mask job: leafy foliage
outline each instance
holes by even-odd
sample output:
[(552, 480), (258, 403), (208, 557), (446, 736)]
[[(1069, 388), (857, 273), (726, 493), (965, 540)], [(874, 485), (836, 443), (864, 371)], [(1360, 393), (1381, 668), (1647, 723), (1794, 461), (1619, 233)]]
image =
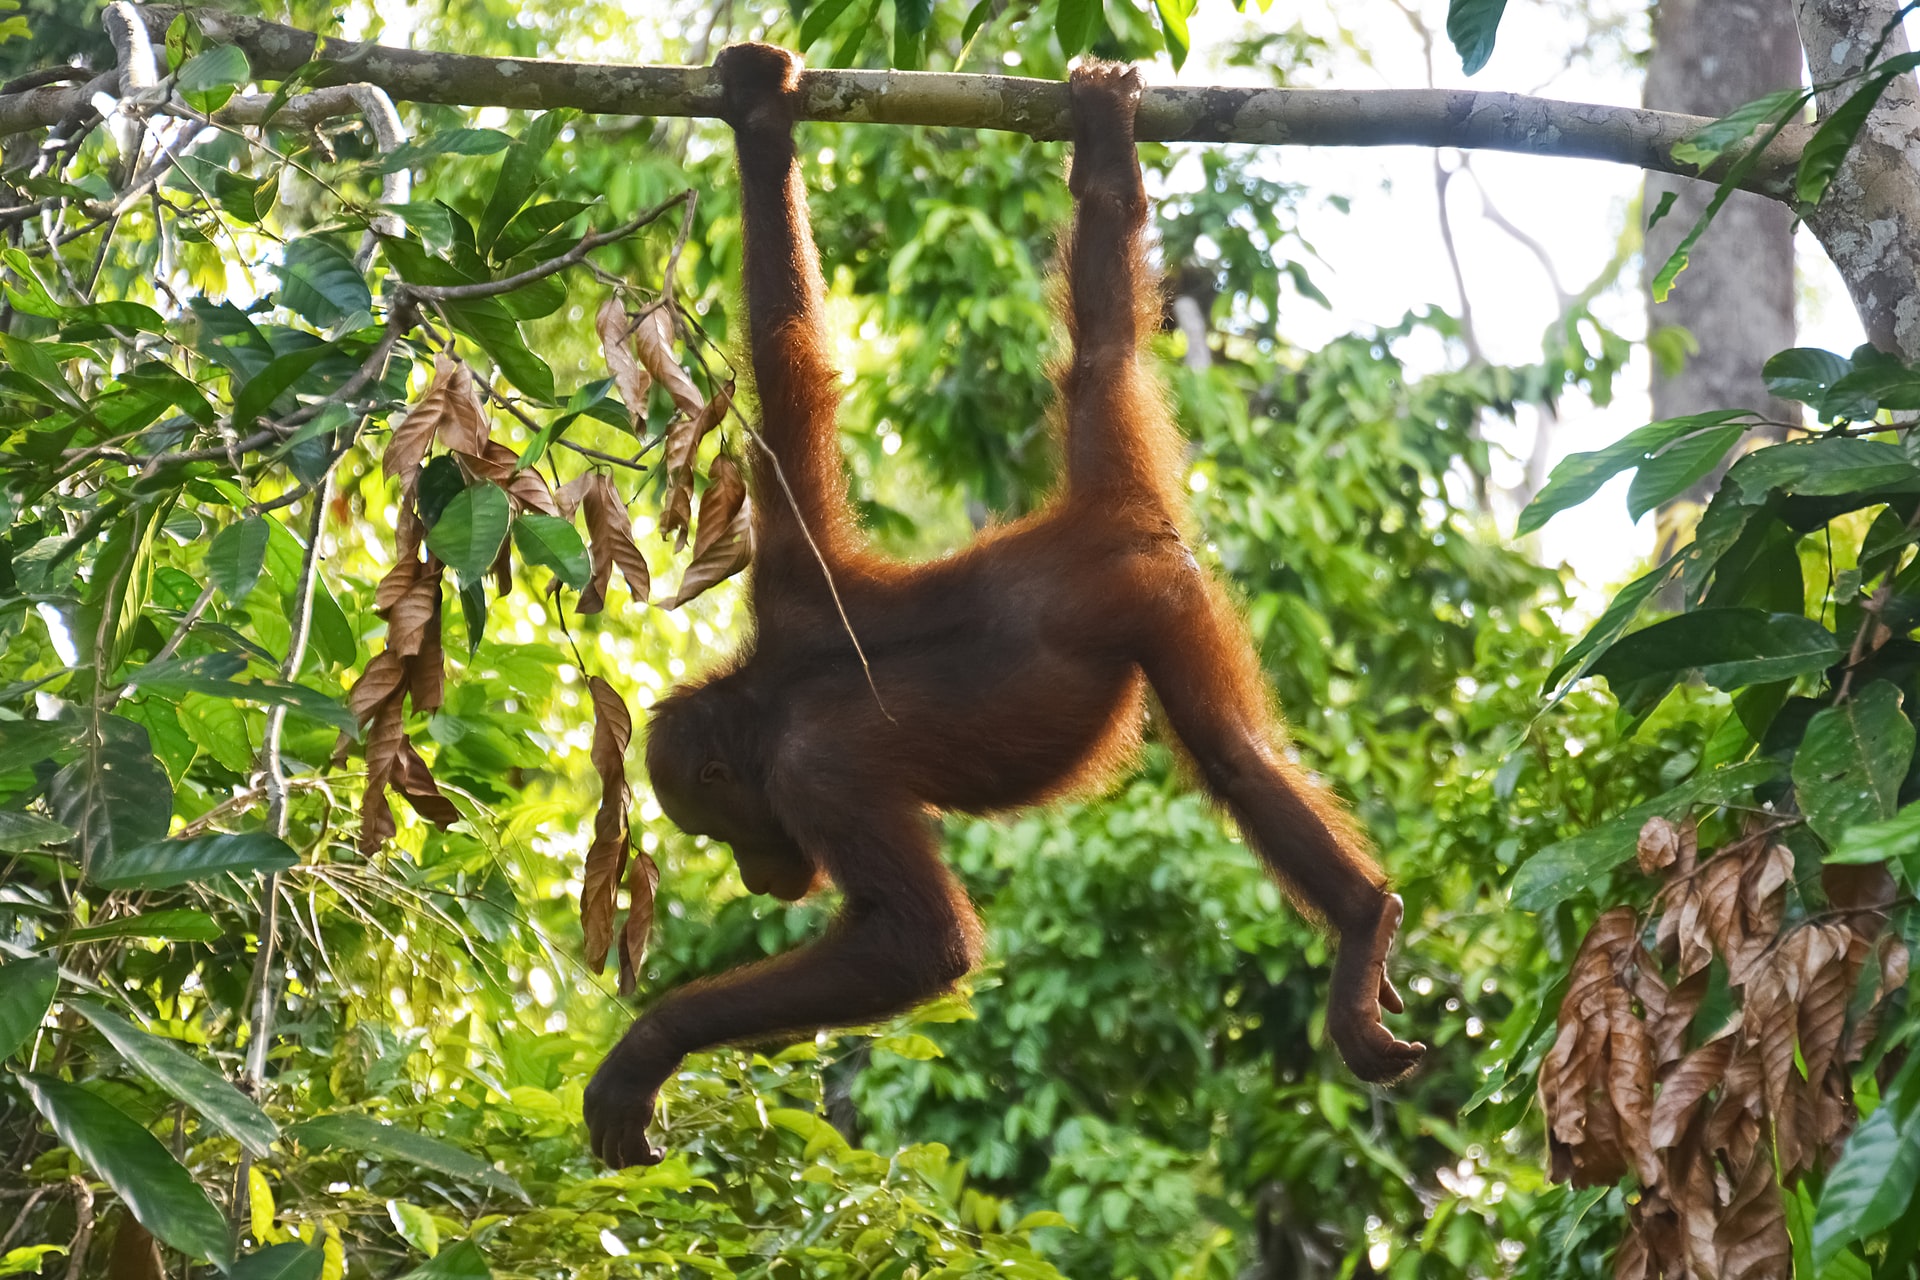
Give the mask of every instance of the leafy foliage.
[[(1769, 390), (1808, 405), (1822, 427), (1800, 438), (1747, 452), (1734, 463), (1688, 545), (1626, 592), (1548, 680), (1604, 676), (1627, 716), (1644, 718), (1690, 677), (1725, 691), (1726, 717), (1702, 750), (1699, 775), (1607, 825), (1541, 852), (1515, 877), (1515, 903), (1539, 909), (1576, 900), (1642, 899), (1646, 890), (1607, 873), (1628, 863), (1623, 840), (1638, 821), (1638, 868), (1667, 880), (1644, 916), (1632, 906), (1613, 906), (1587, 932), (1540, 1085), (1562, 1175), (1589, 1186), (1631, 1177), (1641, 1190), (1619, 1266), (1624, 1276), (1783, 1270), (1796, 1255), (1861, 1269), (1884, 1251), (1885, 1274), (1900, 1274), (1917, 1242), (1891, 1225), (1920, 1214), (1920, 1184), (1901, 1158), (1884, 1158), (1874, 1181), (1840, 1143), (1857, 1121), (1856, 1097), (1887, 1091), (1855, 1141), (1877, 1147), (1905, 1123), (1912, 1070), (1892, 1073), (1920, 1026), (1903, 1006), (1916, 919), (1892, 872), (1905, 874), (1920, 777), (1915, 767), (1915, 566), (1907, 562), (1920, 509), (1920, 466), (1910, 434), (1881, 416), (1913, 394), (1915, 374), (1868, 347), (1849, 357), (1809, 350), (1785, 351), (1767, 364)], [(1535, 504), (1540, 520), (1585, 488), (1596, 454), (1567, 460)], [(1630, 632), (1655, 583), (1678, 584), (1681, 613)], [(1630, 465), (1647, 443), (1711, 423), (1656, 423), (1611, 452), (1610, 466)], [(1702, 839), (1687, 816), (1701, 809), (1713, 856), (1698, 856)], [(1651, 955), (1640, 941), (1651, 921)]]

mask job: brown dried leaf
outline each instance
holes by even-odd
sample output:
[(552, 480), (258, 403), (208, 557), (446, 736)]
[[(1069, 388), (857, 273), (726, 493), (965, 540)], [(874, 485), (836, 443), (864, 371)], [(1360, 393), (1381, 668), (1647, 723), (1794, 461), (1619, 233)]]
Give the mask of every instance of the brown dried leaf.
[(707, 403), (685, 371), (674, 359), (672, 326), (668, 305), (659, 305), (648, 311), (635, 328), (634, 335), (641, 361), (649, 375), (667, 391), (683, 414), (698, 417)]
[[(1568, 991), (1558, 1014), (1559, 1032), (1539, 1071), (1539, 1096), (1547, 1123), (1553, 1177), (1570, 1179), (1576, 1186), (1604, 1185), (1625, 1176), (1628, 1143), (1643, 1151), (1645, 1111), (1640, 1109), (1633, 1137), (1624, 1136), (1614, 1091), (1631, 1096), (1640, 1081), (1645, 1055), (1644, 1026), (1632, 1017), (1630, 1001), (1619, 975), (1620, 964), (1637, 949), (1638, 920), (1632, 908), (1617, 907), (1601, 914), (1589, 931), (1571, 968)], [(1623, 1045), (1626, 1058), (1617, 1068), (1613, 1060), (1616, 1031), (1624, 1030), (1623, 1021), (1640, 1027), (1640, 1043)]]
[(409, 482), (403, 489), (396, 526), (395, 551), (395, 565), (417, 562), (424, 539), (425, 529), (417, 508), (417, 487)]
[(1826, 897), (1833, 908), (1844, 911), (1864, 911), (1879, 914), (1884, 913), (1897, 897), (1897, 887), (1885, 863), (1865, 864), (1848, 864), (1828, 863), (1821, 868), (1821, 881)]
[(1654, 1147), (1663, 1150), (1673, 1147), (1694, 1116), (1706, 1094), (1721, 1082), (1735, 1047), (1733, 1036), (1723, 1036), (1686, 1055), (1669, 1074), (1653, 1107), (1649, 1129), (1649, 1139)]
[[(1741, 930), (1739, 907), (1740, 879), (1745, 867), (1741, 846), (1737, 844), (1724, 847), (1711, 858), (1694, 880), (1700, 896), (1699, 924), (1705, 935), (1704, 944), (1697, 935), (1694, 943), (1713, 947), (1728, 959), (1730, 966), (1749, 941)], [(1770, 935), (1759, 943), (1763, 948), (1774, 940)], [(1683, 938), (1683, 951), (1687, 944)]]
[(1654, 1280), (1660, 1273), (1651, 1268), (1649, 1250), (1637, 1225), (1625, 1236), (1616, 1254), (1614, 1272), (1615, 1280)]
[(1713, 1162), (1695, 1145), (1678, 1153), (1671, 1191), (1677, 1229), (1674, 1249), (1663, 1257), (1673, 1275), (1707, 1280), (1718, 1275), (1719, 1251), (1715, 1242), (1719, 1204)]
[(106, 1269), (106, 1280), (167, 1280), (167, 1274), (156, 1242), (150, 1233), (129, 1213), (123, 1211), (120, 1215)]
[(1847, 961), (1853, 934), (1844, 924), (1808, 926), (1808, 930), (1820, 936), (1808, 948), (1797, 1006), (1798, 1033), (1806, 1080), (1820, 1082), (1839, 1054), (1853, 982)]
[(1904, 988), (1908, 982), (1911, 958), (1907, 945), (1900, 938), (1890, 935), (1883, 940), (1881, 953), (1880, 974), (1874, 999), (1876, 1005), (1890, 994)]
[(510, 594), (512, 587), (512, 537), (503, 538), (491, 570), (497, 598)]
[(389, 780), (397, 773), (406, 739), (401, 699), (394, 695), (381, 703), (368, 728), (366, 751), (367, 772), (362, 807), (359, 849), (364, 854), (372, 854), (394, 835), (396, 827), (385, 793)]
[(731, 402), (734, 384), (729, 380), (698, 414), (669, 426), (664, 452), (667, 481), (667, 491), (659, 526), (662, 539), (675, 538), (677, 550), (684, 548), (691, 511), (695, 459), (704, 437), (723, 420)]
[(629, 838), (627, 811), (629, 790), (624, 770), (624, 755), (631, 738), (631, 718), (619, 694), (603, 679), (595, 675), (588, 680), (596, 717), (590, 757), (602, 783), (602, 795), (594, 826), (594, 838), (587, 855), (581, 899), (581, 914), (587, 962), (600, 972), (612, 939), (612, 924), (616, 894), (627, 861)]
[(1792, 1272), (1791, 1245), (1786, 1226), (1782, 1198), (1776, 1182), (1774, 1164), (1768, 1153), (1762, 1148), (1746, 1164), (1715, 1233), (1715, 1244), (1721, 1256), (1720, 1269), (1710, 1274), (1717, 1280), (1785, 1280)]
[(530, 510), (553, 516), (559, 515), (559, 509), (544, 478), (534, 468), (518, 469), (518, 456), (513, 450), (496, 441), (487, 440), (480, 450), (473, 453), (458, 451), (458, 459), (470, 478), (487, 480), (505, 489), (518, 511)]
[(367, 723), (383, 703), (401, 687), (407, 676), (407, 664), (402, 656), (388, 648), (371, 659), (348, 695), (348, 709), (361, 724)]
[(564, 483), (554, 496), (558, 513), (564, 518), (571, 520), (575, 517), (587, 491), (597, 483), (598, 472), (589, 470)]
[(1659, 816), (1648, 820), (1639, 834), (1637, 848), (1638, 863), (1643, 874), (1651, 875), (1656, 871), (1673, 865), (1678, 857), (1681, 841), (1679, 828), (1669, 820)]
[(619, 942), (619, 991), (624, 996), (631, 996), (636, 989), (638, 969), (645, 956), (655, 918), (655, 896), (660, 874), (654, 859), (642, 849), (636, 853), (627, 875), (629, 910)]
[(403, 794), (420, 816), (443, 829), (462, 819), (460, 812), (439, 789), (427, 764), (410, 742), (402, 737), (398, 763), (390, 784)]
[(374, 600), (375, 612), (383, 618), (388, 617), (395, 605), (414, 589), (416, 582), (424, 567), (417, 558), (409, 557), (398, 560), (377, 585)]
[(709, 539), (708, 502), (703, 494), (699, 541), (707, 547), (688, 565), (675, 596), (662, 604), (661, 608), (676, 609), (743, 569), (750, 563), (753, 551), (751, 502), (743, 497), (720, 533)]
[(414, 711), (436, 711), (443, 705), (445, 657), (442, 641), (443, 606), (438, 590), (433, 593), (433, 608), (423, 638), (419, 653), (407, 660), (409, 693)]
[(1773, 897), (1790, 882), (1794, 868), (1793, 854), (1785, 845), (1770, 843), (1759, 857), (1751, 859), (1742, 880), (1742, 904), (1755, 922), (1766, 919)]
[[(405, 584), (405, 590), (393, 600), (386, 613), (388, 625), (387, 647), (405, 656), (412, 656), (421, 652), (426, 643), (428, 630), (436, 625), (441, 603), (441, 586), (444, 568), (438, 560), (430, 556), (423, 566), (413, 566)], [(401, 573), (401, 566), (388, 575), (390, 579)]]
[(1624, 990), (1610, 1009), (1609, 1068), (1607, 1078), (1607, 1095), (1618, 1117), (1622, 1143), (1642, 1184), (1656, 1183), (1660, 1175), (1659, 1158), (1648, 1136), (1648, 1121), (1653, 1104), (1651, 1049), (1646, 1024), (1633, 1015)]
[(1867, 1007), (1847, 1036), (1844, 1060), (1849, 1064), (1859, 1062), (1877, 1034), (1884, 1015), (1886, 997), (1906, 987), (1910, 969), (1910, 956), (1906, 944), (1892, 933), (1878, 939), (1872, 950), (1877, 956), (1874, 990)]
[(386, 445), (386, 455), (380, 459), (380, 470), (409, 484), (437, 437), (452, 449), (475, 447), (488, 436), (488, 421), (467, 366), (443, 351), (434, 358), (434, 381), (401, 421)]
[(646, 602), (650, 593), (650, 577), (646, 563), (633, 539), (631, 521), (625, 504), (610, 476), (588, 472), (596, 481), (585, 487), (582, 499), (586, 517), (592, 573), (588, 588), (583, 591), (576, 612), (583, 614), (599, 612), (603, 608), (613, 569), (618, 564), (635, 602)]
[(1857, 1114), (1849, 1075), (1845, 1068), (1837, 1066), (1830, 1068), (1814, 1101), (1811, 1140), (1818, 1153), (1830, 1166), (1838, 1158), (1842, 1144), (1852, 1130)]
[(1657, 1069), (1681, 1059), (1691, 1023), (1707, 992), (1710, 978), (1709, 971), (1702, 969), (1673, 985), (1661, 1010), (1650, 1018), (1654, 1057)]
[(1759, 1052), (1741, 1037), (1723, 1078), (1720, 1096), (1715, 1106), (1703, 1139), (1706, 1149), (1737, 1156), (1736, 1164), (1742, 1162), (1758, 1138), (1760, 1117), (1764, 1108), (1764, 1074)]
[(474, 396), (470, 373), (463, 364), (443, 351), (436, 356), (434, 376), (427, 390), (393, 429), (382, 462), (383, 473), (389, 477), (400, 476), (408, 485), (437, 437), (454, 419), (460, 404)]
[(617, 297), (610, 297), (597, 312), (595, 325), (609, 371), (621, 400), (629, 410), (635, 430), (645, 423), (646, 400), (653, 379), (636, 359), (633, 346), (633, 328), (626, 311)]

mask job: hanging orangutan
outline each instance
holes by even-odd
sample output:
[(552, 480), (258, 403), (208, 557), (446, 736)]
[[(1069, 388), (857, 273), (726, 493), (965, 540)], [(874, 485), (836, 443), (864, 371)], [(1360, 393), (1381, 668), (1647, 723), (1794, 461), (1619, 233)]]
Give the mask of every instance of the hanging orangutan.
[(926, 565), (892, 562), (865, 545), (851, 513), (834, 429), (840, 382), (828, 359), (821, 285), (792, 130), (801, 95), (798, 59), (770, 45), (735, 45), (716, 59), (725, 119), (736, 135), (745, 238), (745, 294), (763, 447), (754, 454), (756, 634), (723, 672), (673, 692), (653, 710), (646, 762), (662, 811), (680, 827), (730, 844), (747, 888), (793, 901), (829, 878), (845, 896), (842, 910), (815, 945), (669, 992), (635, 1023), (590, 1081), (584, 1103), (594, 1151), (615, 1168), (660, 1159), (647, 1137), (657, 1092), (687, 1054), (719, 1045), (877, 1021), (945, 991), (978, 963), (982, 931), (965, 893), (939, 857), (935, 811), (996, 812), (1042, 803), (1112, 776), (1135, 750), (1149, 686), (1210, 794), (1230, 813), (1267, 869), (1338, 935), (1327, 1028), (1353, 1072), (1372, 1082), (1403, 1076), (1425, 1050), (1388, 1032), (1380, 1012), (1403, 1009), (1384, 966), (1403, 913), (1350, 819), (1289, 761), (1255, 654), (1228, 598), (1182, 541), (1179, 439), (1142, 351), (1161, 314), (1147, 249), (1148, 206), (1133, 136), (1141, 80), (1123, 65), (1087, 64), (1071, 74), (1074, 224), (1064, 255), (1071, 357), (1057, 375), (1064, 404), (1065, 487), (1043, 512), (987, 532), (961, 552)]

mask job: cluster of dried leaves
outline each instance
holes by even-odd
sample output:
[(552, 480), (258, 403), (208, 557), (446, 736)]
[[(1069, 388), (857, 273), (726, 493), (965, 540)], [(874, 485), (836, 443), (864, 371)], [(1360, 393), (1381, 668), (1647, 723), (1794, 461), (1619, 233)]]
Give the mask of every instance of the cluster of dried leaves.
[[(1632, 907), (1614, 907), (1596, 919), (1573, 964), (1553, 1046), (1541, 1066), (1538, 1091), (1548, 1126), (1552, 1176), (1580, 1186), (1608, 1185), (1632, 1175), (1640, 1190), (1615, 1267), (1622, 1280), (1662, 1277), (1760, 1278), (1789, 1275), (1792, 1257), (1780, 1187), (1832, 1160), (1857, 1117), (1849, 1073), (1873, 1037), (1885, 996), (1905, 986), (1909, 958), (1903, 942), (1883, 929), (1893, 884), (1881, 868), (1828, 867), (1822, 881), (1830, 911), (1788, 921), (1795, 860), (1771, 827), (1759, 827), (1701, 859), (1695, 826), (1655, 818), (1640, 833), (1639, 864), (1647, 874), (1664, 874), (1649, 951), (1641, 918)], [(1717, 971), (1728, 996), (1702, 1017)]]
[[(394, 429), (383, 458), (383, 472), (401, 483), (394, 566), (376, 589), (376, 611), (388, 622), (387, 648), (371, 660), (349, 695), (350, 708), (366, 732), (367, 784), (363, 801), (360, 848), (369, 854), (396, 833), (387, 791), (403, 795), (420, 816), (444, 828), (462, 817), (406, 734), (406, 714), (435, 712), (442, 705), (446, 666), (440, 627), (446, 567), (428, 547), (420, 484), (428, 454), (438, 445), (447, 450), (467, 485), (493, 485), (505, 493), (513, 517), (529, 513), (583, 523), (590, 571), (574, 610), (585, 615), (603, 611), (616, 566), (636, 603), (649, 601), (652, 575), (633, 534), (628, 507), (611, 473), (589, 469), (555, 489), (511, 448), (493, 439), (486, 406), (467, 366), (443, 350), (428, 389)], [(726, 418), (734, 387), (728, 381), (709, 400), (674, 357), (671, 311), (662, 303), (631, 316), (615, 298), (601, 308), (595, 320), (610, 375), (637, 434), (644, 434), (649, 390), (659, 384), (676, 406), (662, 439), (665, 494), (659, 529), (679, 552), (696, 526), (693, 551), (677, 592), (660, 607), (676, 608), (742, 570), (752, 558), (751, 507), (739, 462), (724, 451), (712, 465), (693, 520), (696, 461), (703, 440)], [(596, 719), (591, 758), (603, 788), (584, 876), (581, 910), (587, 959), (599, 971), (610, 948), (618, 889), (624, 878), (630, 906), (619, 940), (620, 990), (631, 994), (652, 927), (658, 867), (643, 850), (630, 863), (629, 789), (623, 759), (633, 731), (627, 706), (611, 685), (596, 675), (589, 682)], [(506, 538), (487, 576), (501, 596), (511, 590), (513, 541)], [(484, 584), (462, 583), (463, 588), (485, 592)]]

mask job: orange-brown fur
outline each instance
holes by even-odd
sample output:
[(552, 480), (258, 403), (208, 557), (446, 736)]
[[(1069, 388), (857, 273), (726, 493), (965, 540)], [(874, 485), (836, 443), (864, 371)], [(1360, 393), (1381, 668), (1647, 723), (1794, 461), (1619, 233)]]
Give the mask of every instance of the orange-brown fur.
[(821, 283), (791, 131), (800, 73), (792, 55), (766, 46), (734, 46), (717, 60), (725, 118), (735, 131), (742, 190), (747, 308), (764, 443), (752, 459), (756, 504), (755, 637), (726, 671), (672, 694), (655, 709), (646, 754), (657, 797), (676, 824), (729, 842), (750, 888), (798, 898), (829, 876), (845, 894), (845, 909), (815, 946), (669, 993), (635, 1024), (589, 1085), (586, 1108), (596, 1151), (616, 1165), (657, 1159), (646, 1135), (655, 1091), (686, 1053), (717, 1044), (877, 1020), (946, 989), (978, 962), (980, 927), (964, 893), (940, 859), (930, 811), (999, 811), (1043, 802), (1106, 778), (1133, 754), (1149, 684), (1204, 784), (1238, 822), (1263, 863), (1340, 936), (1328, 1028), (1355, 1072), (1374, 1080), (1403, 1074), (1420, 1053), (1382, 1028), (1378, 1007), (1399, 1008), (1383, 969), (1400, 911), (1349, 818), (1289, 762), (1254, 651), (1224, 591), (1197, 563), (1180, 535), (1179, 438), (1141, 352), (1160, 316), (1146, 245), (1148, 206), (1132, 138), (1139, 79), (1121, 66), (1085, 67), (1073, 75), (1075, 224), (1061, 256), (1071, 354), (1059, 371), (1064, 489), (1041, 513), (986, 532), (961, 552), (929, 564), (907, 565), (878, 556), (857, 532), (833, 427), (840, 383), (827, 357)]

